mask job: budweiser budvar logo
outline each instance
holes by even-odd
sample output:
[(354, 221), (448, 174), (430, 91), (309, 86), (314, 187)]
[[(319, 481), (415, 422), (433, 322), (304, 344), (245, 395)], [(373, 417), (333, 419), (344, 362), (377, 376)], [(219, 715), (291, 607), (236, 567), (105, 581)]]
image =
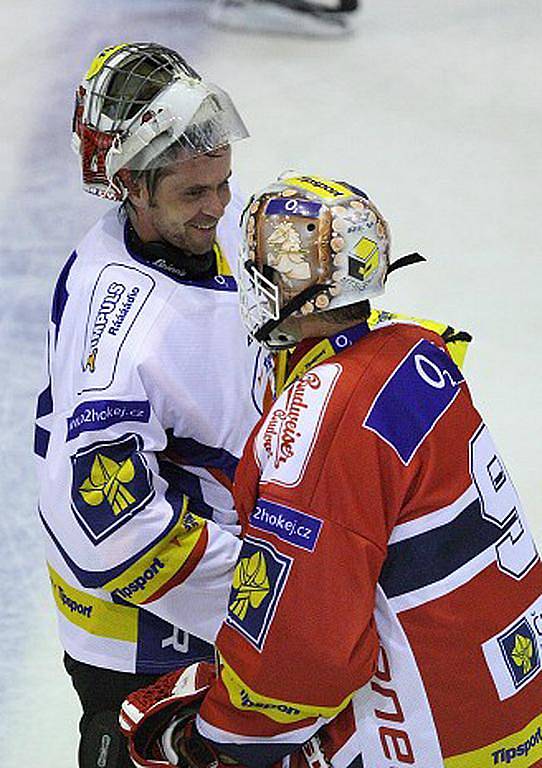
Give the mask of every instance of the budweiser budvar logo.
[(302, 435), (298, 430), (298, 423), (302, 413), (308, 406), (306, 399), (307, 390), (316, 390), (320, 388), (322, 382), (317, 373), (310, 372), (297, 382), (287, 391), (285, 405), (283, 409), (278, 408), (271, 413), (270, 419), (263, 436), (263, 445), (264, 449), (273, 461), (275, 468), (286, 462), (294, 456), (295, 442)]

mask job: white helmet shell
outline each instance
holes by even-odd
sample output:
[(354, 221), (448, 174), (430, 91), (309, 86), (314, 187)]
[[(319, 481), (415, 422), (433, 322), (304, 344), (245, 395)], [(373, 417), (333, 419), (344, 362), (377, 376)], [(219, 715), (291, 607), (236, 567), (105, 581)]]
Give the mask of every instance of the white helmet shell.
[(390, 237), (388, 225), (374, 204), (364, 192), (346, 183), (308, 175), (298, 175), (278, 179), (255, 196), (243, 214), (243, 242), (239, 272), (239, 287), (242, 318), (251, 336), (269, 348), (285, 347), (284, 334), (280, 334), (280, 324), (286, 317), (313, 313), (321, 313), (360, 302), (383, 293), (389, 265)]
[(175, 160), (186, 159), (216, 150), (248, 135), (245, 125), (227, 94), (218, 87), (203, 81), (177, 52), (153, 43), (134, 43), (108, 47), (96, 57), (77, 91), (73, 128), (73, 147), (81, 155), (84, 189), (108, 199), (121, 200), (127, 192), (118, 176), (122, 168), (141, 171), (166, 165)]

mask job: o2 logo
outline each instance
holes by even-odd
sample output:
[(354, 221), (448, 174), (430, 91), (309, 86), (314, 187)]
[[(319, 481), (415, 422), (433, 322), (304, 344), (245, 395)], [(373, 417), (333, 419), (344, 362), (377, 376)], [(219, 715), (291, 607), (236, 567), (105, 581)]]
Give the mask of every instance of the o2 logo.
[(501, 528), (506, 528), (506, 533), (496, 545), (497, 562), (500, 570), (519, 581), (526, 574), (538, 559), (538, 554), (532, 537), (529, 533), (519, 497), (503, 463), (497, 453), (492, 439), (486, 426), (482, 426), (470, 441), (470, 469), (472, 478), (480, 497), (482, 517)]

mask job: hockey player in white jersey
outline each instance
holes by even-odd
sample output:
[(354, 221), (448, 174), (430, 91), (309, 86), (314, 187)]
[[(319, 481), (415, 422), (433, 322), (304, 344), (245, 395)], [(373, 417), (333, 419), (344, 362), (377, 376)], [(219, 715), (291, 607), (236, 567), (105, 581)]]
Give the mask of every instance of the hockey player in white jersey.
[(262, 355), (248, 341), (239, 317), (235, 283), (229, 266), (237, 251), (240, 201), (230, 200), (231, 144), (248, 133), (228, 95), (202, 80), (178, 53), (153, 43), (113, 45), (95, 57), (77, 92), (72, 135), (81, 163), (85, 190), (120, 204), (92, 228), (67, 260), (54, 289), (47, 348), (47, 382), (38, 399), (35, 444), (39, 467), (39, 515), (45, 531), (49, 575), (56, 605), (66, 667), (82, 702), (80, 767), (122, 768), (131, 765), (115, 720), (122, 697), (160, 674), (193, 661), (212, 658), (212, 643), (226, 609), (231, 572), (240, 550), (238, 521), (229, 489), (244, 442), (259, 414), (257, 389), (262, 380), (257, 367)]

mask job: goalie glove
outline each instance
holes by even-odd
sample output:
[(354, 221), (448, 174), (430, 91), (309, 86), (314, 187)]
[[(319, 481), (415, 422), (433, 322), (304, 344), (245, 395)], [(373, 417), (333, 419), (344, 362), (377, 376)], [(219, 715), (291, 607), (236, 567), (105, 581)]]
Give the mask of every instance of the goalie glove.
[[(216, 750), (215, 746), (200, 735), (195, 726), (196, 716), (204, 697), (216, 678), (216, 667), (208, 662), (199, 662), (160, 677), (155, 683), (134, 692), (125, 699), (121, 707), (119, 722), (121, 730), (127, 738), (130, 757), (138, 768), (170, 768), (175, 765), (184, 768), (245, 768), (234, 759)], [(289, 761), (282, 761), (283, 765), (289, 763), (290, 768), (325, 768), (330, 765), (323, 753), (319, 736), (315, 735), (299, 749), (290, 755)], [(272, 768), (281, 768), (281, 762), (275, 764)]]
[(130, 757), (138, 768), (167, 768), (178, 765), (185, 765), (173, 749), (171, 739), (175, 729), (193, 722), (203, 699), (216, 677), (215, 665), (208, 662), (200, 662), (162, 676), (153, 684), (132, 693), (122, 703), (119, 719), (120, 729), (127, 738)]

